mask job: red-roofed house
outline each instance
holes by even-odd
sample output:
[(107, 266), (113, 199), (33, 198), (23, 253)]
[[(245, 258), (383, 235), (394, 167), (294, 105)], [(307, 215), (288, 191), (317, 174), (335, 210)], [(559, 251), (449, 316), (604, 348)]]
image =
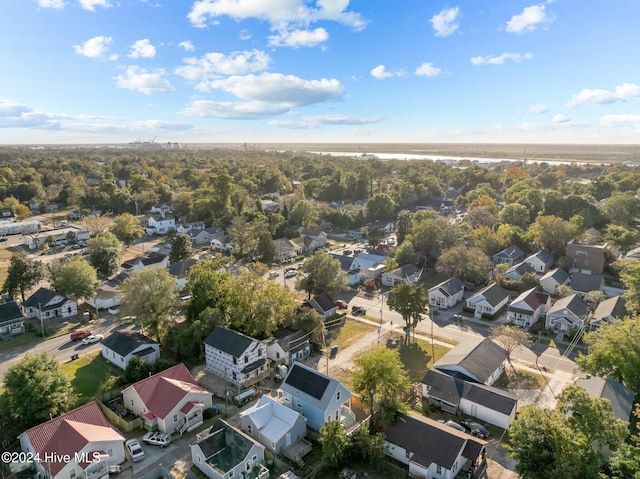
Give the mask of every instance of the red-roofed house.
[(550, 304), (550, 297), (547, 293), (539, 292), (536, 288), (532, 288), (520, 294), (509, 306), (507, 310), (507, 322), (522, 326), (526, 331), (543, 315), (548, 311)]
[(31, 453), (38, 459), (33, 462), (40, 476), (60, 479), (78, 478), (93, 479), (108, 479), (109, 465), (121, 464), (125, 461), (124, 438), (108, 422), (96, 403), (92, 401), (72, 411), (34, 427), (21, 434), (18, 439), (24, 452)]
[(176, 431), (181, 434), (197, 427), (203, 422), (203, 409), (212, 407), (212, 396), (211, 392), (198, 385), (183, 363), (179, 364), (131, 385), (122, 392), (124, 406), (142, 419), (148, 427), (170, 434)]

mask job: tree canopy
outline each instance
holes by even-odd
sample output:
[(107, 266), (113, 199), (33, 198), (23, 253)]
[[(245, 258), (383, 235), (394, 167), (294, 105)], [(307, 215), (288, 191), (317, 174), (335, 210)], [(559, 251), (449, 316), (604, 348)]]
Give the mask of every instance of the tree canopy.
[(303, 290), (307, 292), (309, 298), (313, 295), (325, 293), (331, 294), (348, 288), (348, 282), (346, 274), (342, 269), (340, 261), (324, 251), (317, 251), (312, 255), (306, 259), (302, 268), (304, 275), (299, 278), (296, 283), (296, 289)]
[(429, 301), (422, 285), (408, 282), (403, 282), (396, 286), (389, 292), (388, 299), (388, 306), (400, 312), (406, 325), (405, 330), (405, 341), (407, 345), (411, 342), (411, 332), (423, 318), (422, 315), (428, 313), (428, 307)]
[(116, 273), (119, 269), (123, 251), (120, 242), (112, 233), (107, 231), (99, 234), (88, 241), (89, 262), (96, 270), (99, 275), (106, 278)]
[(124, 213), (114, 218), (113, 223), (110, 229), (114, 236), (124, 243), (127, 247), (136, 240), (144, 236), (145, 231), (140, 222), (136, 217), (129, 213)]
[(19, 252), (12, 255), (7, 272), (7, 276), (3, 285), (2, 292), (5, 292), (14, 298), (19, 293), (22, 300), (24, 302), (26, 292), (40, 282), (44, 277), (44, 268), (40, 261), (32, 259), (25, 253)]
[(74, 256), (65, 261), (56, 260), (47, 265), (51, 286), (57, 292), (65, 296), (74, 296), (79, 299), (85, 299), (94, 296), (96, 289), (100, 283), (97, 277), (96, 271), (83, 256)]

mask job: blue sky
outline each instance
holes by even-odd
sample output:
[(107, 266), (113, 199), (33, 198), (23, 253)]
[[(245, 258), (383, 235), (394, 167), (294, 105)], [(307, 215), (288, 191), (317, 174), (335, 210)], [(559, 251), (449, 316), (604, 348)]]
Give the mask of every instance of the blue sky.
[(637, 143), (640, 139), (640, 6), (639, 0), (560, 0), (539, 2), (515, 0), (406, 0), (398, 3), (387, 0), (4, 0), (0, 2), (2, 69), (0, 77), (0, 144), (45, 143), (125, 143), (139, 138), (184, 143), (247, 142), (253, 144), (272, 142), (376, 142)]

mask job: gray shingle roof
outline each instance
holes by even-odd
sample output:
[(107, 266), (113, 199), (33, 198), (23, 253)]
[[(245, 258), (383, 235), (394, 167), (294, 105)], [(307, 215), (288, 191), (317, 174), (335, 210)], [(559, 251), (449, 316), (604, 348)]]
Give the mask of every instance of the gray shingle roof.
[(498, 283), (493, 283), (476, 293), (471, 297), (481, 296), (485, 298), (485, 299), (490, 305), (495, 306), (501, 303), (502, 301), (510, 296), (510, 292), (501, 287)]
[(205, 340), (204, 343), (237, 358), (241, 356), (252, 343), (254, 339), (236, 331), (222, 327), (216, 327)]
[(610, 400), (616, 418), (626, 422), (629, 422), (633, 405), (634, 393), (630, 390), (616, 381), (610, 378), (603, 378), (594, 376), (583, 378), (578, 378), (574, 383), (583, 388), (591, 395), (598, 398), (602, 398)]
[(458, 293), (464, 289), (464, 283), (459, 279), (454, 277), (447, 280), (435, 286), (429, 290), (430, 292), (439, 290), (443, 295), (448, 296), (452, 296)]
[(102, 341), (102, 345), (114, 351), (121, 356), (126, 356), (142, 345), (149, 345), (160, 344), (150, 338), (138, 333), (134, 333), (114, 332)]
[(596, 290), (600, 290), (604, 281), (603, 276), (601, 275), (594, 275), (575, 272), (571, 277), (570, 285), (571, 289), (578, 292), (587, 293)]
[(576, 294), (573, 294), (557, 300), (549, 309), (547, 315), (555, 316), (555, 315), (563, 314), (564, 309), (568, 311), (581, 318), (585, 318), (589, 309), (587, 304), (581, 297)]
[(23, 319), (23, 315), (20, 309), (17, 305), (15, 301), (10, 301), (0, 305), (0, 323), (11, 320), (19, 319)]
[(488, 338), (476, 339), (475, 338), (461, 342), (439, 359), (435, 364), (435, 368), (454, 376), (456, 371), (461, 369), (469, 374), (463, 373), (457, 376), (466, 380), (481, 383), (485, 383), (489, 378), (503, 363), (507, 358), (508, 354), (503, 348)]

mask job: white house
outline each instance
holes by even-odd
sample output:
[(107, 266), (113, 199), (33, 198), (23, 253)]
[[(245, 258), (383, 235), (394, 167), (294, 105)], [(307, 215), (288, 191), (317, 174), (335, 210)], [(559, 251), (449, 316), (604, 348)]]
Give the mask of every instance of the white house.
[(25, 301), (21, 304), (21, 308), (24, 314), (27, 318), (36, 318), (39, 320), (46, 320), (60, 318), (67, 318), (77, 315), (77, 301), (63, 296), (47, 288), (41, 287)]
[(129, 333), (116, 331), (107, 337), (101, 342), (102, 356), (108, 361), (124, 370), (127, 366), (132, 357), (136, 356), (145, 361), (152, 363), (160, 358), (160, 343), (157, 342), (139, 333)]
[(300, 228), (300, 237), (305, 240), (305, 251), (312, 252), (316, 250), (325, 246), (327, 239), (328, 234), (320, 229), (314, 229)]
[(152, 213), (147, 220), (147, 225), (145, 229), (146, 234), (151, 235), (163, 235), (176, 230), (175, 218), (172, 213), (162, 211), (157, 213)]
[(558, 300), (552, 305), (549, 308), (546, 315), (545, 328), (553, 331), (558, 334), (567, 334), (573, 331), (584, 327), (589, 313), (589, 308), (587, 304), (581, 297), (576, 294), (572, 294)]
[(506, 350), (488, 338), (472, 338), (460, 342), (434, 364), (434, 368), (453, 377), (461, 378), (467, 381), (491, 386), (503, 373), (508, 354)]
[(487, 442), (418, 414), (411, 412), (407, 414), (399, 414), (395, 422), (390, 423), (384, 430), (385, 438), (385, 453), (403, 464), (407, 465), (410, 477), (423, 478), (454, 479), (459, 473), (481, 467), (485, 460)]
[(474, 312), (474, 316), (479, 317), (485, 316), (490, 317), (494, 317), (503, 307), (507, 305), (511, 297), (509, 292), (503, 288), (497, 283), (493, 283), (477, 292), (467, 299), (465, 303), (465, 309)]
[(168, 255), (153, 251), (145, 256), (139, 256), (126, 261), (121, 265), (124, 270), (130, 273), (147, 269), (164, 269), (168, 267), (169, 261)]
[(526, 331), (543, 315), (547, 312), (550, 304), (550, 296), (546, 293), (537, 291), (535, 287), (522, 293), (512, 301), (507, 310), (507, 322), (522, 326)]
[(170, 275), (176, 279), (176, 283), (178, 290), (182, 291), (186, 287), (187, 281), (187, 275), (192, 266), (196, 264), (197, 260), (194, 258), (186, 258), (176, 263), (169, 265), (169, 271)]
[(507, 429), (515, 417), (518, 410), (518, 400), (516, 396), (506, 391), (490, 386), (469, 382), (462, 379), (453, 377), (438, 370), (429, 369), (422, 380), (422, 387), (423, 407), (427, 404), (435, 406), (454, 415), (464, 414), (485, 422)]
[(302, 305), (306, 308), (312, 308), (326, 319), (332, 318), (336, 315), (338, 308), (334, 301), (328, 293), (323, 293), (313, 297)]
[(269, 360), (267, 356), (267, 348), (265, 344), (257, 340), (236, 331), (221, 327), (216, 327), (204, 341), (205, 349), (206, 366), (207, 370), (240, 388), (248, 388), (269, 375)]
[(276, 253), (275, 257), (276, 261), (282, 262), (287, 260), (292, 259), (302, 252), (299, 247), (292, 240), (285, 238), (279, 238), (272, 241)]
[(22, 312), (15, 301), (9, 301), (0, 305), (0, 337), (5, 338), (10, 338), (15, 335), (25, 332), (24, 321), (24, 317)]
[(221, 419), (216, 419), (212, 427), (207, 431), (196, 436), (196, 442), (190, 445), (192, 462), (208, 479), (224, 479), (250, 477), (257, 479), (269, 479), (269, 471), (264, 465), (264, 446)]
[(391, 287), (404, 282), (417, 283), (420, 279), (423, 271), (424, 270), (413, 265), (404, 265), (391, 271), (382, 273), (382, 285)]
[(203, 420), (203, 410), (212, 408), (212, 394), (197, 383), (184, 365), (180, 363), (161, 372), (137, 382), (123, 390), (122, 394), (124, 406), (142, 419), (150, 430), (158, 430), (170, 434), (177, 432), (181, 434), (186, 431), (190, 431), (202, 424)]
[(524, 260), (524, 262), (530, 265), (534, 271), (539, 273), (543, 273), (549, 269), (553, 266), (554, 260), (553, 256), (548, 250), (544, 249), (531, 255)]
[(296, 361), (290, 369), (278, 392), (278, 398), (283, 404), (304, 416), (307, 420), (308, 427), (318, 430), (327, 422), (333, 420), (340, 420), (348, 433), (356, 423), (356, 418), (350, 407), (351, 391), (339, 381), (323, 374)]
[(367, 253), (359, 253), (353, 260), (349, 268), (347, 275), (350, 286), (369, 280), (374, 280), (380, 277), (385, 266), (384, 263), (385, 258), (386, 257)]
[(558, 287), (569, 283), (569, 274), (562, 268), (558, 267), (545, 273), (540, 280), (541, 286), (545, 292), (551, 295), (555, 294)]
[(273, 338), (266, 342), (267, 348), (267, 357), (275, 364), (283, 364), (287, 366), (296, 361), (302, 360), (310, 356), (311, 352), (309, 337), (303, 330), (294, 331), (283, 328), (278, 328), (273, 334)]
[(263, 395), (255, 405), (240, 413), (242, 431), (262, 444), (271, 454), (278, 455), (282, 449), (290, 446), (306, 436), (306, 419), (300, 414), (267, 395)]
[(125, 271), (121, 271), (118, 275), (113, 278), (106, 281), (100, 286), (97, 289), (94, 297), (86, 298), (85, 302), (91, 305), (91, 306), (102, 310), (119, 306), (121, 301), (120, 296), (120, 287), (123, 281), (131, 275)]
[[(33, 463), (39, 477), (58, 479), (80, 478), (93, 479), (109, 479), (109, 465), (117, 465), (125, 462), (124, 437), (111, 426), (95, 401), (92, 401), (63, 415), (52, 419), (27, 430), (18, 437), (22, 451), (36, 457)], [(66, 458), (58, 460), (47, 460), (47, 458)]]
[(432, 307), (440, 309), (447, 309), (452, 307), (462, 301), (464, 293), (464, 283), (457, 278), (453, 277), (431, 288), (428, 292), (429, 302)]

